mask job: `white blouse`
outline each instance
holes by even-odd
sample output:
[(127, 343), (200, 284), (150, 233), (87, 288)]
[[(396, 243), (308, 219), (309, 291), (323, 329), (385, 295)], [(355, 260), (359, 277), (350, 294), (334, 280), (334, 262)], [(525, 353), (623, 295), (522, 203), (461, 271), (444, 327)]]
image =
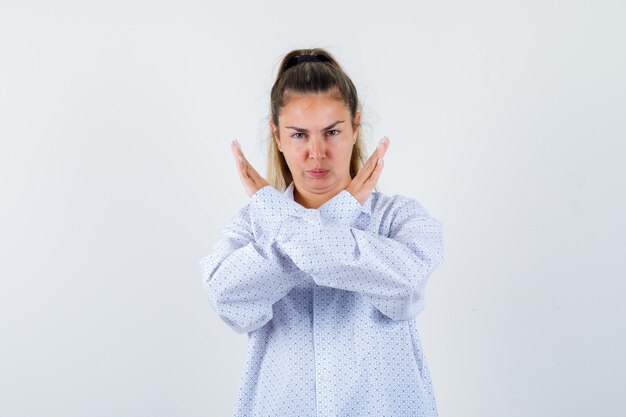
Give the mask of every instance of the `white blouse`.
[(228, 222), (211, 251), (199, 264), (203, 283), (211, 306), (226, 324), (236, 332), (248, 334), (248, 351), (234, 416), (333, 416), (438, 416), (431, 378), (414, 318), (424, 309), (425, 286), (429, 277), (443, 261), (442, 225), (415, 199), (396, 194), (392, 196), (373, 191), (363, 206), (344, 189), (317, 209), (306, 208), (293, 201), (293, 181), (283, 193), (268, 185), (258, 190), (244, 207)]

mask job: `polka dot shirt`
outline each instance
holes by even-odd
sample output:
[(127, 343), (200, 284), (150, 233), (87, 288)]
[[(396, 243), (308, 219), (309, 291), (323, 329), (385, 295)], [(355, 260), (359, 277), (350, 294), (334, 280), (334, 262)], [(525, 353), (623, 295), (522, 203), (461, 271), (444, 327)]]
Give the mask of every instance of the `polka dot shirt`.
[(431, 378), (414, 318), (424, 309), (425, 286), (429, 277), (443, 261), (442, 224), (414, 199), (398, 195), (389, 196), (373, 191), (363, 206), (345, 189), (316, 209), (308, 209), (294, 202), (292, 184), (283, 193), (268, 185), (257, 191), (250, 200), (225, 226), (209, 254), (199, 262), (203, 285), (212, 308), (231, 329), (248, 337), (248, 350), (235, 410), (235, 417), (270, 416), (324, 417), (355, 416), (438, 416)]

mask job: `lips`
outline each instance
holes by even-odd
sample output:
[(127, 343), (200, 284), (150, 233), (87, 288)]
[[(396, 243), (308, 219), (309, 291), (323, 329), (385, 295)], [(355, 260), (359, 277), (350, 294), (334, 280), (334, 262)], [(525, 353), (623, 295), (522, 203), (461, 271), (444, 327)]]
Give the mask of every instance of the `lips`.
[(307, 171), (309, 176), (312, 178), (325, 178), (327, 173), (328, 173), (328, 170), (318, 169), (313, 169), (315, 170), (311, 170)]

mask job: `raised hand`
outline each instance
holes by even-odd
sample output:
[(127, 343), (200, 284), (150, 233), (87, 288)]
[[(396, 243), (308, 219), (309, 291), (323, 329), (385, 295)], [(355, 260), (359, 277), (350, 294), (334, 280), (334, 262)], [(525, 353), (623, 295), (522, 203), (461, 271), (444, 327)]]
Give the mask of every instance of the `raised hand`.
[(269, 184), (251, 165), (244, 156), (237, 140), (232, 140), (230, 146), (231, 146), (231, 150), (235, 158), (236, 167), (242, 183), (249, 197), (251, 197), (261, 188)]
[(383, 165), (383, 158), (389, 145), (389, 140), (386, 136), (381, 139), (377, 148), (352, 180), (346, 189), (348, 191), (363, 205), (370, 195), (373, 189), (376, 185), (382, 171)]

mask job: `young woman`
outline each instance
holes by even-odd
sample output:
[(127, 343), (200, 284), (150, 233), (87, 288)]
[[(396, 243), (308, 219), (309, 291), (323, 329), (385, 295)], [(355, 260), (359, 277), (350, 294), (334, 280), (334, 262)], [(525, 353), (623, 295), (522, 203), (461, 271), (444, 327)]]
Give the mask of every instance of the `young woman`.
[(360, 105), (354, 85), (333, 56), (324, 49), (297, 49), (284, 56), (271, 93), (268, 182), (250, 165), (236, 141), (230, 143), (237, 169), (250, 200), (226, 225), (210, 254), (199, 262), (203, 281), (211, 306), (229, 327), (248, 336), (248, 353), (235, 410), (235, 416), (438, 416), (431, 378), (414, 318), (424, 309), (424, 293), (427, 280), (443, 261), (442, 226), (417, 200), (397, 194), (390, 196), (374, 191), (390, 141), (384, 137), (366, 162), (360, 131)]

